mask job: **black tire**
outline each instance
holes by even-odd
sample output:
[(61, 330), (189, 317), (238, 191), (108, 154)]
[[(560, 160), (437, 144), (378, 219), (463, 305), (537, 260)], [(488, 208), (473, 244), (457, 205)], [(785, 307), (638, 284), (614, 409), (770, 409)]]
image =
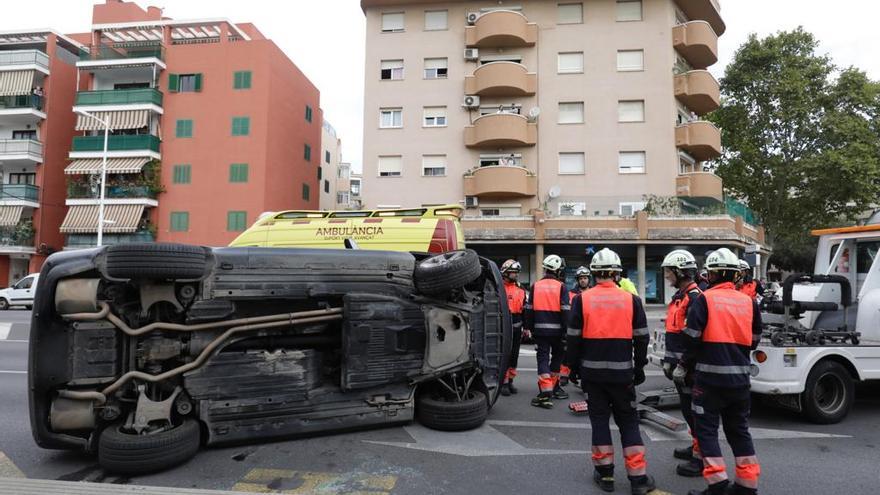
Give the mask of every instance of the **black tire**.
[(786, 337), (784, 333), (780, 331), (776, 331), (771, 336), (771, 344), (776, 347), (780, 347), (786, 344)]
[(207, 254), (204, 247), (180, 244), (123, 244), (107, 247), (106, 270), (109, 277), (120, 279), (199, 279), (205, 274), (207, 263)]
[(101, 467), (109, 472), (129, 474), (139, 474), (159, 471), (183, 464), (195, 455), (200, 445), (200, 426), (197, 420), (187, 418), (181, 425), (159, 433), (144, 435), (137, 435), (124, 432), (120, 429), (121, 423), (115, 423), (104, 429), (100, 436), (98, 446), (98, 461)]
[(818, 424), (834, 424), (839, 422), (847, 416), (852, 408), (855, 396), (855, 388), (853, 380), (847, 369), (839, 363), (829, 360), (824, 360), (815, 365), (808, 375), (805, 390), (801, 396), (804, 414), (811, 421)]
[(421, 261), (416, 267), (414, 273), (414, 279), (416, 287), (420, 292), (427, 294), (440, 294), (456, 288), (460, 288), (474, 281), (481, 275), (482, 269), (478, 254), (472, 250), (458, 250), (436, 255)]
[(0, 310), (4, 310), (2, 311), (8, 310), (10, 306), (9, 301), (4, 298), (0, 298)]
[(418, 421), (423, 425), (432, 429), (444, 431), (465, 431), (480, 427), (485, 421), (488, 414), (488, 403), (485, 393), (473, 389), (463, 401), (450, 401), (440, 397), (433, 397), (429, 394), (420, 395), (416, 405), (416, 413)]

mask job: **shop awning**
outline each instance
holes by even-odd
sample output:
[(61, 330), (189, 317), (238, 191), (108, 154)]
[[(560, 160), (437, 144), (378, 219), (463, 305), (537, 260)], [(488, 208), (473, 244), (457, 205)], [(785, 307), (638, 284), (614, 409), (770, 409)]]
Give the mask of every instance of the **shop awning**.
[[(149, 125), (149, 110), (128, 110), (124, 111), (101, 111), (91, 112), (96, 118), (103, 120), (108, 121), (111, 129), (115, 130), (132, 129), (140, 129)], [(76, 130), (83, 131), (95, 131), (104, 129), (104, 125), (96, 119), (78, 113), (76, 126)]]
[(23, 70), (21, 71), (6, 71), (0, 72), (0, 96), (25, 95), (31, 94), (34, 87), (35, 70)]
[[(136, 231), (144, 211), (145, 205), (105, 205), (105, 233), (132, 233)], [(59, 231), (66, 234), (91, 233), (96, 233), (98, 222), (98, 205), (71, 205)]]
[(0, 206), (0, 227), (8, 227), (17, 225), (20, 221), (23, 209), (23, 206)]
[[(141, 172), (145, 164), (149, 162), (151, 158), (138, 157), (140, 158), (109, 158), (107, 161), (107, 173), (112, 174), (132, 174)], [(65, 168), (65, 174), (71, 175), (84, 174), (95, 174), (100, 173), (102, 164), (102, 159), (82, 159), (75, 160)]]

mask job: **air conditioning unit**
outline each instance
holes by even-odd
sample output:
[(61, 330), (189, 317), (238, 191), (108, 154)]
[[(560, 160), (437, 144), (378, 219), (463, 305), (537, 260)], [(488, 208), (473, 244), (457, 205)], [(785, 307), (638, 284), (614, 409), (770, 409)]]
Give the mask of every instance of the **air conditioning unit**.
[(478, 197), (474, 196), (466, 196), (465, 200), (465, 204), (466, 208), (474, 208), (479, 206), (479, 204)]
[(474, 25), (480, 16), (480, 12), (468, 12), (466, 15), (466, 20), (468, 25)]
[(468, 108), (478, 108), (480, 105), (480, 97), (475, 95), (466, 95), (464, 97), (462, 106)]
[(464, 51), (464, 59), (467, 61), (477, 61), (479, 58), (479, 50), (476, 48), (466, 48)]

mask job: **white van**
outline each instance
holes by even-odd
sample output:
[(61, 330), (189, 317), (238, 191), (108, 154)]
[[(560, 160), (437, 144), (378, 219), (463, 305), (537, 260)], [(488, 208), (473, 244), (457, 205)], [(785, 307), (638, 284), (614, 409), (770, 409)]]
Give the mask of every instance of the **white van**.
[(39, 277), (39, 273), (33, 273), (24, 277), (8, 288), (4, 289), (0, 289), (0, 310), (6, 310), (13, 306), (25, 306), (28, 310), (32, 308), (37, 285)]

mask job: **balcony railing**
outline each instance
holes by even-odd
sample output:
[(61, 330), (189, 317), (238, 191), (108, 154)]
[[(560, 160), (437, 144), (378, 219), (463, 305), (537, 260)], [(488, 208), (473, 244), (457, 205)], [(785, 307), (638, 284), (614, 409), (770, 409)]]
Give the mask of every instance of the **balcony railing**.
[(118, 105), (141, 104), (153, 104), (158, 106), (162, 106), (163, 94), (155, 88), (140, 88), (138, 89), (99, 90), (93, 91), (82, 91), (77, 93), (75, 104), (83, 106), (98, 105)]
[(694, 68), (704, 69), (716, 63), (718, 59), (718, 36), (708, 22), (702, 21), (691, 21), (673, 27), (673, 46)]
[[(105, 198), (110, 199), (130, 199), (135, 198), (139, 199), (146, 198), (155, 199), (158, 193), (146, 185), (141, 184), (125, 185), (113, 185), (112, 183), (105, 186)], [(88, 183), (68, 183), (68, 199), (95, 199), (100, 196), (100, 192), (99, 188)]]
[(0, 227), (0, 246), (7, 246), (24, 247), (33, 246), (35, 233), (32, 220), (22, 220), (17, 226), (12, 226)]
[[(141, 134), (143, 135), (121, 135), (109, 136), (108, 143), (108, 151), (116, 151), (149, 150), (159, 152), (160, 141), (158, 137), (153, 135)], [(72, 152), (84, 152), (103, 151), (104, 141), (103, 135), (96, 136), (78, 136), (73, 138)]]
[(26, 154), (42, 156), (43, 148), (41, 142), (34, 140), (12, 139), (0, 139), (0, 159), (5, 155), (19, 155)]
[[(102, 245), (111, 245), (135, 243), (146, 243), (155, 242), (155, 237), (153, 233), (149, 231), (140, 231), (130, 234), (103, 234)], [(97, 245), (97, 235), (93, 234), (71, 234), (66, 236), (65, 247), (76, 248), (93, 247)]]
[(502, 113), (484, 115), (474, 120), (473, 125), (465, 127), (465, 145), (472, 148), (477, 147), (496, 148), (526, 146), (534, 146), (537, 141), (537, 125), (528, 121), (525, 117), (517, 114)]
[(88, 51), (84, 50), (80, 50), (79, 59), (83, 61), (127, 59), (144, 58), (156, 58), (160, 60), (164, 60), (165, 50), (164, 46), (153, 43), (121, 43), (110, 45), (106, 44), (92, 45), (88, 47)]
[(467, 26), (465, 33), (467, 46), (484, 48), (489, 47), (519, 47), (532, 46), (536, 44), (538, 35), (538, 28), (536, 23), (530, 23), (520, 12), (505, 10), (498, 10), (481, 14), (473, 26)]
[(464, 190), (466, 196), (491, 197), (531, 197), (537, 195), (537, 176), (533, 174), (526, 168), (515, 166), (486, 166), (475, 170), (470, 174), (464, 176)]
[(676, 98), (697, 114), (704, 115), (718, 108), (720, 104), (720, 87), (718, 82), (711, 73), (705, 70), (694, 70), (683, 74), (676, 75), (674, 81), (674, 91)]
[(537, 75), (533, 73), (528, 73), (526, 67), (520, 64), (512, 62), (492, 62), (479, 66), (471, 76), (465, 76), (465, 93), (470, 95), (493, 96), (522, 96), (535, 94), (537, 87)]
[(40, 193), (40, 189), (38, 186), (26, 184), (0, 184), (0, 201), (24, 201), (39, 202)]
[(0, 52), (0, 66), (30, 65), (34, 65), (49, 70), (49, 58), (44, 52), (37, 50), (14, 50), (12, 51), (4, 51)]
[(41, 97), (33, 95), (13, 95), (11, 96), (0, 96), (0, 110), (9, 109), (25, 109), (30, 108), (42, 111), (45, 94)]

